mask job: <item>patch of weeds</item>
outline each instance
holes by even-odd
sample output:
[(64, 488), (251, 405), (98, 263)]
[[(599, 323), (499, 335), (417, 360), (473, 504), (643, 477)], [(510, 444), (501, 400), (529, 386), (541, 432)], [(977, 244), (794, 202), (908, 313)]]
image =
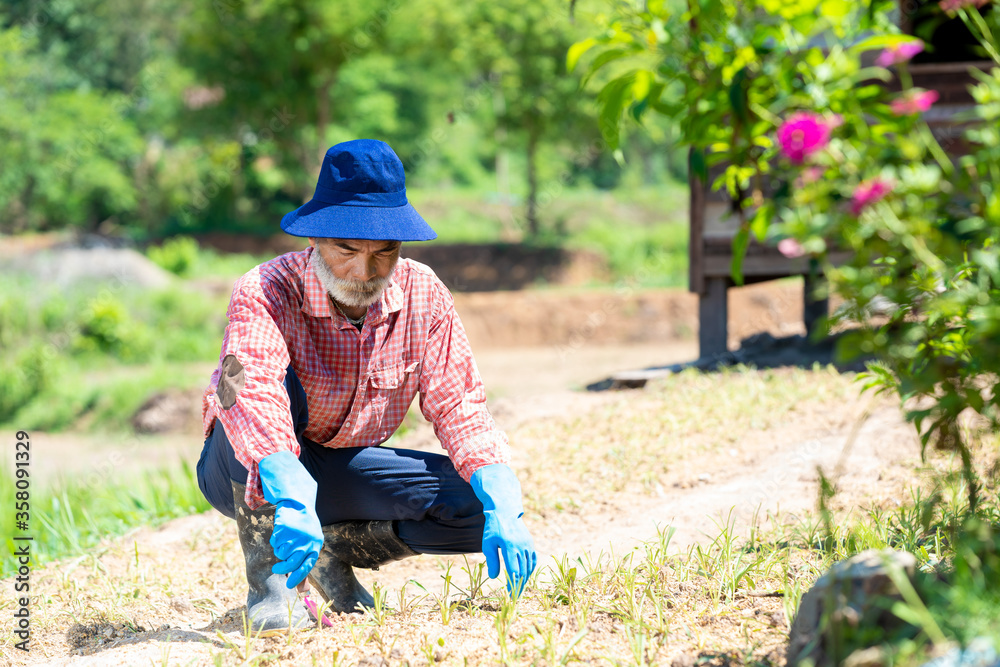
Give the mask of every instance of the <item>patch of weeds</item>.
[[(184, 462), (179, 468), (162, 470), (135, 476), (126, 482), (113, 478), (69, 481), (52, 488), (32, 487), (32, 525), (34, 532), (32, 551), (36, 564), (84, 553), (105, 539), (144, 525), (156, 525), (166, 520), (205, 511), (209, 506), (198, 486), (194, 470)], [(16, 535), (13, 512), (0, 517), (0, 524), (7, 547), (0, 566), (0, 576), (7, 576), (17, 570), (12, 537)], [(13, 508), (15, 488), (12, 472), (4, 465), (0, 467), (0, 476), (7, 481), (0, 486), (0, 501)]]

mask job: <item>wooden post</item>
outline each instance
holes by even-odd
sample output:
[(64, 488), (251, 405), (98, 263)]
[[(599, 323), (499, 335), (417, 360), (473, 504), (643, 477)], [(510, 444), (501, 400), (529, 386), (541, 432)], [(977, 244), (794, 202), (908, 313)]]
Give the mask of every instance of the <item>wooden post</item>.
[(688, 162), (689, 188), (690, 193), (689, 214), (689, 290), (702, 296), (705, 292), (703, 232), (707, 189), (705, 184), (691, 165), (694, 149), (689, 149)]
[(705, 291), (699, 295), (699, 356), (703, 358), (719, 355), (728, 351), (728, 333), (727, 329), (728, 307), (727, 292), (730, 280), (724, 277), (705, 277)]

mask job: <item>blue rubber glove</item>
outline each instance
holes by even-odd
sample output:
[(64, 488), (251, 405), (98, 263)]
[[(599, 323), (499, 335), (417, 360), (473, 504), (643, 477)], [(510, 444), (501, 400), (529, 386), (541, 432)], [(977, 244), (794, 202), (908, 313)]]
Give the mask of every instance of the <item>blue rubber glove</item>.
[(315, 509), (317, 484), (291, 451), (282, 451), (267, 456), (259, 462), (259, 474), (265, 499), (276, 506), (274, 525), (270, 542), (276, 557), (281, 561), (271, 568), (274, 574), (289, 574), (286, 585), (291, 590), (304, 580), (316, 562), (324, 543), (324, 535)]
[(511, 468), (504, 464), (492, 464), (479, 469), (472, 475), (470, 482), (475, 493), (484, 506), (485, 523), (483, 541), (483, 552), (486, 558), (489, 577), (496, 578), (500, 572), (498, 549), (506, 565), (508, 590), (516, 597), (522, 592), (537, 563), (537, 558), (532, 539), (521, 517), (523, 513), (520, 484)]

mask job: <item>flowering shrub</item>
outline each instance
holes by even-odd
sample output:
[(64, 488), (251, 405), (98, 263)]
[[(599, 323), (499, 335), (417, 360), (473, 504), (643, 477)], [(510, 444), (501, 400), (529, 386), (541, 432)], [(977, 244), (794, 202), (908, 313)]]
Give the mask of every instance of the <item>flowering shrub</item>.
[(855, 217), (859, 216), (865, 208), (883, 199), (893, 188), (893, 184), (890, 180), (880, 177), (876, 177), (870, 180), (865, 181), (857, 185), (851, 197), (850, 214)]
[[(650, 109), (675, 118), (692, 153), (691, 170), (704, 178), (709, 164), (726, 163), (725, 174), (712, 185), (726, 188), (738, 204), (740, 230), (734, 241), (734, 278), (739, 280), (741, 257), (750, 235), (774, 241), (785, 256), (811, 255), (823, 265), (831, 289), (844, 296), (846, 305), (834, 318), (853, 327), (849, 350), (876, 355), (880, 360), (869, 368), (866, 387), (898, 392), (925, 445), (932, 440), (960, 449), (972, 481), (970, 459), (957, 427), (959, 413), (970, 408), (1000, 426), (1000, 250), (1000, 69), (975, 74), (979, 81), (972, 92), (977, 103), (964, 133), (968, 154), (955, 160), (935, 139), (922, 116), (939, 99), (936, 91), (913, 88), (907, 62), (926, 45), (900, 33), (889, 18), (893, 2), (854, 3), (807, 0), (696, 0), (684, 5), (652, 1), (630, 10), (627, 3), (609, 22), (603, 35), (578, 45), (569, 55), (571, 66), (588, 49), (599, 48), (590, 74), (627, 60), (637, 68), (618, 72), (602, 90), (604, 127), (614, 133), (625, 109), (638, 119)], [(1000, 11), (979, 13), (981, 1), (945, 0), (939, 9), (960, 17), (980, 40), (984, 54), (1000, 64)], [(851, 260), (839, 267), (827, 261), (830, 249), (852, 250)], [(975, 483), (970, 484), (970, 504), (976, 504)], [(873, 68), (864, 56), (875, 53)]]
[[(771, 231), (794, 239), (821, 260), (831, 246), (851, 249), (853, 258), (844, 266), (824, 266), (831, 288), (846, 298), (847, 306), (834, 317), (840, 322), (858, 325), (849, 341), (854, 350), (878, 356), (867, 375), (867, 387), (899, 393), (924, 442), (957, 448), (963, 456), (970, 482), (970, 504), (975, 507), (976, 493), (969, 453), (958, 429), (958, 414), (969, 408), (988, 418), (994, 427), (1000, 422), (1000, 393), (997, 388), (1000, 358), (997, 354), (1000, 331), (1000, 172), (1000, 68), (980, 74), (972, 92), (976, 103), (964, 134), (968, 153), (955, 159), (942, 149), (920, 117), (938, 98), (937, 93), (908, 87), (906, 61), (885, 51), (877, 61), (894, 63), (904, 89), (900, 94), (884, 90), (871, 98), (834, 133), (826, 150), (814, 154), (807, 167), (823, 169), (822, 179), (798, 180), (776, 217), (779, 222)], [(795, 180), (795, 165), (784, 177)]]

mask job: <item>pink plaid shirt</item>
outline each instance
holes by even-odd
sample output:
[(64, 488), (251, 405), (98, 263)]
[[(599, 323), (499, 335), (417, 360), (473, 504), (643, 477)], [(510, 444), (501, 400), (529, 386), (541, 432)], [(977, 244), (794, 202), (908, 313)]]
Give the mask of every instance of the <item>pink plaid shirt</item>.
[[(219, 363), (203, 396), (203, 420), (205, 436), (210, 434), (216, 419), (220, 420), (239, 460), (249, 471), (245, 501), (254, 510), (264, 502), (256, 463), (266, 456), (284, 449), (300, 455), (291, 420), (289, 400), (283, 382), (289, 363), (295, 371), (307, 395), (309, 422), (303, 436), (326, 447), (376, 446), (388, 439), (400, 425), (415, 395), (420, 392), (420, 408), (463, 479), (467, 481), (476, 470), (488, 464), (509, 462), (508, 438), (496, 425), (486, 406), (485, 390), (451, 294), (429, 267), (409, 259), (400, 259), (381, 298), (369, 307), (361, 332), (334, 308), (311, 266), (313, 248), (285, 254), (252, 269), (235, 283), (227, 314), (229, 321), (223, 340)], [(230, 409), (223, 409), (216, 393), (222, 359), (233, 354), (245, 369), (245, 384)]]

